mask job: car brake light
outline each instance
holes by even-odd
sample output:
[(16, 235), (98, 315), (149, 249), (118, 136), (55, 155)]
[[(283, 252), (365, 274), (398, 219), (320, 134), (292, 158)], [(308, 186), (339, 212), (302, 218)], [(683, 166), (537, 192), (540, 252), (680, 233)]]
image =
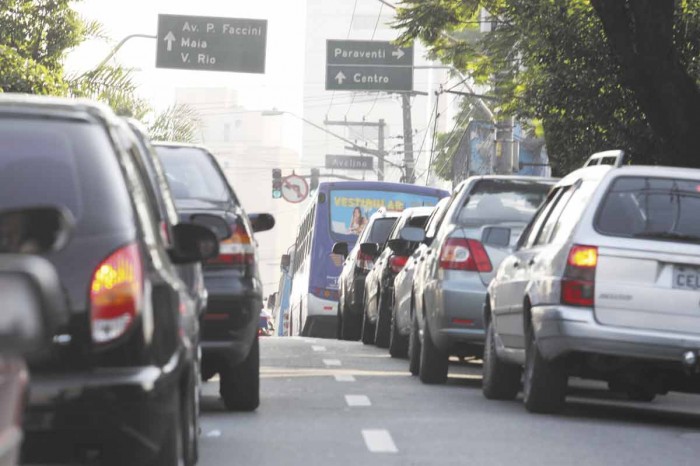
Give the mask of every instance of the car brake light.
[(408, 260), (408, 256), (402, 256), (392, 255), (390, 261), (390, 265), (392, 272), (397, 274), (403, 269), (406, 264)]
[(588, 307), (593, 307), (595, 303), (594, 297), (595, 287), (595, 274), (598, 261), (598, 247), (574, 245), (571, 249), (569, 253), (562, 283), (561, 300), (563, 304)]
[(96, 269), (92, 277), (90, 292), (90, 314), (92, 337), (95, 343), (106, 343), (114, 340), (125, 334), (134, 321), (141, 308), (143, 297), (143, 270), (141, 255), (137, 244), (131, 244), (119, 249), (103, 261)]
[(367, 271), (372, 269), (374, 262), (373, 256), (364, 253), (360, 251), (357, 256), (357, 267)]
[(240, 223), (236, 223), (233, 227), (233, 232), (231, 236), (220, 242), (220, 253), (216, 258), (210, 259), (207, 263), (213, 265), (232, 265), (237, 266), (254, 264), (255, 257), (254, 255), (255, 251), (252, 243), (252, 239), (248, 233), (244, 225)]
[(448, 270), (476, 271), (482, 273), (492, 272), (493, 268), (489, 256), (482, 243), (476, 240), (460, 238), (448, 238), (443, 246), (440, 255), (440, 268)]

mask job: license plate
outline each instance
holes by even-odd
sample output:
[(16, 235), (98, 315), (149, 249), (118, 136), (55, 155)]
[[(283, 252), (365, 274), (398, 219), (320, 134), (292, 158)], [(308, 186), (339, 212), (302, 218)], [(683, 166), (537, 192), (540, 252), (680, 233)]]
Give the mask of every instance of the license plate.
[(673, 289), (694, 290), (700, 290), (700, 269), (686, 266), (674, 266), (673, 273)]

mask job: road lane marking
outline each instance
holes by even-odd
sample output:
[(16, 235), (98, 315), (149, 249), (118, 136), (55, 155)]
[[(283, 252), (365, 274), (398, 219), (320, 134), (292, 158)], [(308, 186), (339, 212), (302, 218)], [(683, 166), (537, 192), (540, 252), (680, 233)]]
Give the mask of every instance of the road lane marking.
[(356, 380), (354, 376), (349, 374), (335, 374), (334, 376), (336, 381), (341, 382), (355, 382)]
[(366, 445), (369, 451), (373, 453), (397, 453), (398, 450), (389, 432), (383, 429), (363, 429), (362, 434)]
[(312, 348), (313, 351), (318, 352), (323, 352), (327, 351), (326, 347), (325, 346), (313, 345)]
[(353, 407), (364, 407), (371, 406), (371, 401), (367, 396), (363, 395), (345, 395), (345, 399), (348, 406)]
[(323, 363), (327, 366), (341, 366), (341, 361), (337, 359), (323, 359)]

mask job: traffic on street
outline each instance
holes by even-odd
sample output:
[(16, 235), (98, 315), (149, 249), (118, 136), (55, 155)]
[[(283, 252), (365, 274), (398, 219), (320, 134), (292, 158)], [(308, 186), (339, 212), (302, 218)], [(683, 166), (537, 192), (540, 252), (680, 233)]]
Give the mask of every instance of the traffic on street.
[(10, 0), (0, 4), (0, 352), (0, 465), (172, 466), (267, 465), (697, 465), (700, 449), (700, 162), (695, 141), (700, 124), (700, 1), (648, 0), (260, 0), (253, 2), (162, 0)]

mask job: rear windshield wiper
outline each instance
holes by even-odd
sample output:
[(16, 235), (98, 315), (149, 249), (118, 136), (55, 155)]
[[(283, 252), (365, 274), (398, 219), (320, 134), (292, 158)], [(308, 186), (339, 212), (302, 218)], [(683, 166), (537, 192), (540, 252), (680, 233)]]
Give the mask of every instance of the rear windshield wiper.
[(647, 231), (634, 234), (633, 237), (638, 238), (646, 238), (665, 239), (690, 242), (695, 242), (700, 243), (700, 236), (680, 233), (676, 232), (652, 231)]

